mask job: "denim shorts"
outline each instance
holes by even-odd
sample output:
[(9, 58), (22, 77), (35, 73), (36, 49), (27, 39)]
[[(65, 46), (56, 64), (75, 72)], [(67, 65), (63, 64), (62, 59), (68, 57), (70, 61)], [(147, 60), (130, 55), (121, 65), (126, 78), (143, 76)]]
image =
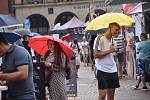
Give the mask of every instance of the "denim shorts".
[(143, 76), (144, 76), (146, 69), (147, 66), (149, 66), (149, 62), (147, 61), (145, 61), (141, 59), (139, 59), (138, 62), (137, 66), (137, 70), (136, 71), (138, 76), (142, 75)]

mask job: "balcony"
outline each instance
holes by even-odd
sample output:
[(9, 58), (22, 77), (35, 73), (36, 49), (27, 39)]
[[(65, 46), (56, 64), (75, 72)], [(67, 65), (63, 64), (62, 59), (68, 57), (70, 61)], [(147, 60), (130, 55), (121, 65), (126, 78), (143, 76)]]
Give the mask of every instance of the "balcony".
[[(66, 5), (70, 5), (74, 4), (72, 5), (84, 4), (88, 4), (89, 2), (89, 0), (15, 0), (13, 7), (17, 8), (21, 8), (26, 7), (24, 8), (29, 7), (46, 7), (44, 6), (48, 7), (46, 6), (51, 6)], [(100, 4), (104, 5), (105, 1), (106, 0), (93, 0), (94, 2), (92, 3), (97, 4), (97, 3)]]
[(54, 3), (65, 3), (68, 2), (66, 3), (71, 2), (75, 2), (86, 1), (86, 2), (89, 0), (13, 0), (15, 1), (15, 5), (24, 5), (37, 4), (41, 4)]

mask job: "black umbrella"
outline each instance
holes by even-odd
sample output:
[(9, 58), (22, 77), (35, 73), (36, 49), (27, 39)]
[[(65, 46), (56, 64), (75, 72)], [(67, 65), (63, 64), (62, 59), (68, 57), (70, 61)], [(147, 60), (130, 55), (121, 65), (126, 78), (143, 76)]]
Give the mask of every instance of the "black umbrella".
[(0, 36), (2, 36), (6, 39), (7, 39), (8, 42), (13, 43), (20, 39), (22, 37), (20, 35), (14, 32), (0, 32)]

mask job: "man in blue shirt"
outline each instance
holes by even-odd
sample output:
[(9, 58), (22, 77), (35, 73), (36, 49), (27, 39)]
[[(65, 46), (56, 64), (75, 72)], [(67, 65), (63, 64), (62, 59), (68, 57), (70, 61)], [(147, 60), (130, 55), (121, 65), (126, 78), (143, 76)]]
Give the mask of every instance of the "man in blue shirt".
[(147, 39), (147, 34), (145, 33), (141, 33), (140, 37), (142, 42), (140, 42), (137, 48), (137, 51), (139, 54), (138, 64), (137, 69), (139, 77), (138, 82), (135, 88), (136, 89), (138, 89), (141, 82), (141, 80), (143, 84), (143, 88), (141, 89), (146, 90), (147, 88), (145, 81), (145, 75), (146, 71), (145, 68), (148, 67), (149, 62), (150, 58), (150, 40)]
[(6, 85), (8, 86), (8, 100), (35, 100), (35, 96), (34, 91), (35, 91), (34, 87), (33, 78), (33, 69), (32, 60), (30, 55), (26, 49), (22, 47), (10, 44), (7, 41), (1, 34), (0, 37), (0, 57), (2, 57), (2, 72), (0, 74), (0, 80), (2, 81), (6, 81)]

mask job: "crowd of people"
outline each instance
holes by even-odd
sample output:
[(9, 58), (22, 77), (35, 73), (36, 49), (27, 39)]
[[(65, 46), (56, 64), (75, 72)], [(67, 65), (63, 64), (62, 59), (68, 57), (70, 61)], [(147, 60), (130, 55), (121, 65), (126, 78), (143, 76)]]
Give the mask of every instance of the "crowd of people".
[[(135, 85), (135, 89), (139, 89), (141, 81), (143, 84), (142, 90), (147, 90), (146, 81), (147, 81), (146, 76), (150, 73), (148, 69), (150, 57), (150, 47), (148, 38), (146, 33), (141, 33), (140, 40), (141, 38), (141, 42), (135, 43), (134, 36), (128, 36), (128, 39), (125, 38), (123, 34), (120, 34), (121, 26), (117, 23), (110, 23), (108, 28), (105, 32), (100, 35), (95, 34), (90, 37), (89, 42), (85, 35), (82, 39), (82, 41), (78, 41), (78, 39), (74, 39), (70, 42), (63, 37), (62, 39), (68, 46), (72, 48), (73, 52), (73, 57), (70, 59), (74, 59), (76, 61), (76, 65), (77, 73), (76, 78), (79, 78), (78, 71), (80, 67), (82, 61), (83, 67), (87, 67), (91, 66), (91, 68), (94, 72), (95, 78), (98, 82), (99, 98), (98, 100), (105, 100), (106, 96), (108, 100), (114, 100), (115, 89), (120, 87), (119, 78), (123, 78), (126, 75), (131, 78), (137, 78), (138, 80), (137, 84)], [(30, 37), (24, 37), (25, 42), (21, 42), (24, 44), (24, 47), (13, 44), (8, 43), (6, 39), (2, 36), (0, 36), (0, 57), (2, 57), (2, 61), (0, 77), (0, 85), (6, 84), (8, 87), (7, 100), (35, 100), (35, 90), (33, 82), (33, 62), (31, 49), (27, 45)], [(69, 58), (67, 56), (63, 51), (58, 42), (50, 40), (47, 40), (48, 50), (43, 57), (45, 66), (45, 85), (48, 86), (49, 96), (49, 100), (67, 100), (67, 96), (65, 91), (66, 69), (69, 62)], [(135, 53), (136, 50), (136, 55)]]
[[(124, 35), (119, 34), (121, 28), (120, 28), (119, 24), (115, 23), (111, 23), (110, 25), (109, 23), (109, 27), (106, 32), (101, 35), (102, 36), (98, 35), (95, 39), (93, 48), (92, 52), (94, 49), (94, 61), (96, 69), (97, 74), (96, 75), (97, 81), (98, 79), (99, 99), (97, 100), (105, 100), (106, 97), (106, 95), (108, 100), (114, 100), (115, 88), (117, 88), (120, 86), (119, 83), (119, 78), (121, 78), (126, 75), (128, 78), (132, 79), (136, 79), (138, 80), (136, 85), (135, 85), (134, 89), (139, 89), (141, 81), (143, 84), (142, 90), (147, 90), (146, 82), (149, 82), (149, 66), (150, 54), (149, 49), (150, 51), (150, 47), (149, 43), (150, 41), (147, 37), (147, 34), (142, 32), (140, 36), (141, 42), (137, 41), (140, 43), (135, 43), (135, 39), (134, 35), (129, 35), (127, 39), (123, 36)], [(137, 56), (134, 55), (138, 54), (137, 55)], [(117, 70), (118, 68), (118, 72)]]

